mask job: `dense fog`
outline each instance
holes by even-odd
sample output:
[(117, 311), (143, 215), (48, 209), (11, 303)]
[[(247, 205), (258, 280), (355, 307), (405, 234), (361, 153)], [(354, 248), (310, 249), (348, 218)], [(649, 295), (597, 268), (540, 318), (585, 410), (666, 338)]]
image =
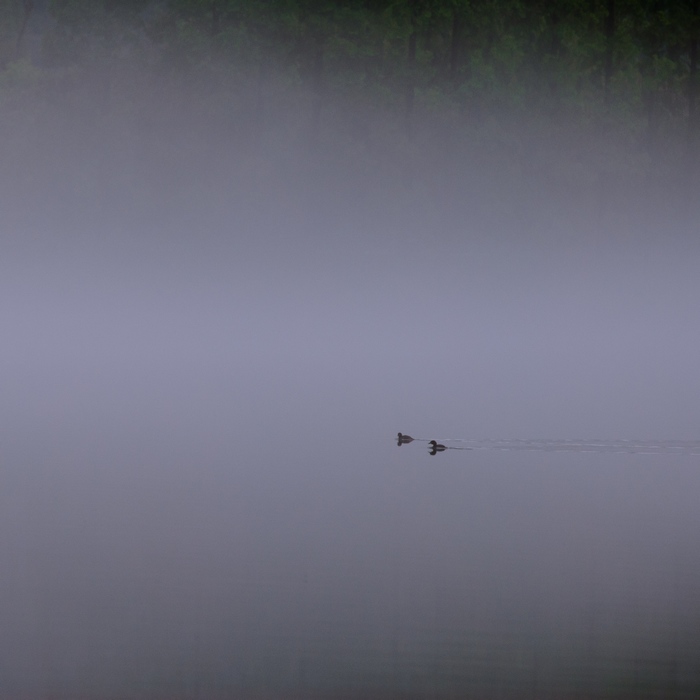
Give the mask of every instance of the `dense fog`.
[[(316, 138), (308, 137), (309, 90), (272, 72), (261, 88), (243, 69), (230, 84), (214, 69), (198, 75), (142, 71), (132, 50), (99, 64), (51, 73), (51, 81), (13, 89), (11, 70), (53, 70), (40, 60), (41, 36), (63, 25), (38, 1), (24, 40), (33, 62), (3, 68), (2, 256), (0, 270), (2, 460), (0, 468), (0, 691), (5, 698), (441, 697), (694, 697), (700, 684), (699, 456), (450, 450), (431, 458), (423, 441), (396, 448), (397, 430), (425, 438), (697, 440), (700, 411), (698, 229), (696, 192), (674, 172), (630, 166), (633, 149), (599, 126), (541, 121), (539, 113), (499, 115), (463, 129), (449, 110), (433, 112), (418, 99), (411, 127), (374, 104), (327, 99)], [(244, 109), (264, 95), (264, 129)]]

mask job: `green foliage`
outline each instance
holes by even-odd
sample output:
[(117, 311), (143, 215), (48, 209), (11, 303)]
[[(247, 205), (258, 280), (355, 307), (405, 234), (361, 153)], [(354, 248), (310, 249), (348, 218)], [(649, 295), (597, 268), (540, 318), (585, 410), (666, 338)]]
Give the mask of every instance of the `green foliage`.
[(143, 26), (144, 14), (152, 4), (147, 0), (51, 0), (50, 12), (54, 21), (52, 28), (46, 31), (43, 37), (44, 62), (50, 66), (63, 67), (71, 65), (86, 65), (97, 60), (103, 60), (115, 52), (119, 52), (136, 41)]
[[(222, 120), (258, 120), (257, 133), (265, 135), (266, 101), (298, 128), (323, 129), (323, 112), (342, 115), (349, 105), (400, 132), (404, 109), (422, 120), (441, 119), (466, 132), (490, 122), (511, 119), (515, 125), (524, 113), (543, 122), (566, 119), (584, 127), (614, 128), (631, 140), (642, 141), (646, 132), (677, 137), (687, 129), (691, 38), (700, 34), (697, 2), (685, 0), (415, 0), (50, 0), (42, 35), (41, 76), (28, 60), (15, 61), (13, 53), (22, 20), (22, 3), (0, 0), (0, 51), (5, 69), (0, 76), (0, 92), (54, 82), (64, 90), (68, 73), (90, 85), (87, 75), (110, 75), (104, 95), (117, 80), (119, 66), (126, 64), (145, 86), (181, 81), (202, 89), (196, 93), (210, 111), (220, 109)], [(367, 141), (367, 126), (353, 128)], [(348, 121), (341, 116), (334, 123), (338, 130)]]

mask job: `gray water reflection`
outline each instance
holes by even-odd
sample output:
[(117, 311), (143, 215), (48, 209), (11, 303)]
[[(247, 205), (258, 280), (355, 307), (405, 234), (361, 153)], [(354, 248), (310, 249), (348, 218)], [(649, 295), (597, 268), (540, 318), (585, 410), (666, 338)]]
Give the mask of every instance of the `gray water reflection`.
[[(0, 466), (0, 696), (25, 700), (106, 700), (312, 697), (493, 698), (697, 698), (700, 685), (699, 457), (665, 450), (637, 455), (614, 440), (631, 436), (690, 441), (697, 438), (697, 274), (690, 256), (660, 271), (658, 254), (631, 276), (591, 266), (601, 284), (569, 288), (568, 267), (552, 265), (549, 283), (511, 252), (504, 270), (469, 249), (470, 275), (459, 265), (446, 275), (442, 256), (427, 276), (422, 253), (390, 280), (375, 248), (376, 275), (358, 266), (285, 265), (191, 268), (184, 255), (168, 273), (159, 248), (156, 260), (130, 265), (53, 263), (8, 267), (1, 300), (11, 333), (2, 349), (2, 462)], [(507, 437), (496, 449), (450, 450), (430, 458), (425, 442), (395, 447), (399, 428), (417, 436)], [(555, 450), (531, 436), (609, 436), (613, 450)], [(407, 307), (440, 329), (427, 333), (394, 312)], [(510, 285), (514, 269), (524, 285)]]
[[(438, 464), (423, 450), (398, 450), (369, 429), (367, 443), (350, 442), (339, 452), (336, 435), (322, 430), (310, 462), (306, 441), (289, 435), (245, 444), (232, 439), (229, 454), (212, 454), (204, 423), (187, 436), (202, 449), (198, 458), (181, 443), (164, 450), (163, 432), (116, 449), (115, 435), (88, 443), (69, 430), (33, 454), (15, 455), (17, 468), (4, 470), (4, 608), (1, 638), (5, 664), (0, 686), (5, 697), (180, 698), (269, 697), (696, 698), (700, 689), (700, 621), (694, 541), (698, 519), (690, 487), (697, 482), (694, 458), (648, 456), (641, 466), (636, 455), (486, 453), (448, 452)], [(69, 447), (76, 460), (57, 471), (55, 457)]]

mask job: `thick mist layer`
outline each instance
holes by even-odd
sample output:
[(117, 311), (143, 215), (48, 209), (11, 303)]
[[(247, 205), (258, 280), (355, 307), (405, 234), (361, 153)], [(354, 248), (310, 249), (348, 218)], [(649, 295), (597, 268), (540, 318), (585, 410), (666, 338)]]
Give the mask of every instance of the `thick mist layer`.
[[(358, 5), (346, 19), (312, 5), (259, 21), (263, 5), (164, 3), (36, 3), (22, 25), (26, 4), (8, 9), (0, 69), (2, 244), (0, 279), (2, 457), (0, 471), (0, 694), (16, 698), (433, 697), (695, 697), (699, 686), (698, 527), (700, 409), (697, 204), (685, 153), (690, 104), (679, 74), (649, 73), (616, 47), (609, 73), (574, 61), (550, 75), (547, 37), (528, 38), (535, 16), (494, 34), (491, 53), (485, 52), (488, 25), (470, 13), (451, 69), (450, 17), (385, 13), (371, 24)], [(632, 9), (619, 38), (660, 56)], [(655, 99), (646, 103), (628, 87), (643, 73)], [(319, 65), (305, 51), (317, 34), (328, 38)], [(602, 70), (605, 44), (591, 40), (587, 56)], [(583, 60), (576, 44), (564, 42), (554, 53)], [(426, 440), (444, 440), (448, 449), (431, 457)], [(578, 27), (575, 13), (565, 15), (563, 37)], [(406, 77), (413, 33), (415, 85)], [(397, 429), (418, 439), (397, 449)], [(601, 9), (586, 26), (606, 28)], [(679, 47), (676, 71), (691, 71)], [(347, 57), (367, 57), (367, 71)]]
[[(285, 258), (262, 252), (279, 231), (259, 225), (256, 247), (242, 259), (222, 245), (212, 258), (132, 242), (89, 244), (64, 253), (19, 248), (3, 276), (3, 317), (8, 333), (3, 351), (5, 621), (6, 691), (37, 696), (50, 691), (133, 697), (272, 689), (281, 693), (448, 692), (468, 686), (499, 694), (492, 678), (505, 676), (514, 697), (537, 676), (547, 691), (586, 686), (585, 673), (628, 678), (638, 657), (657, 659), (651, 687), (667, 687), (673, 663), (689, 684), (696, 654), (697, 456), (454, 450), (432, 459), (421, 445), (397, 449), (392, 442), (397, 425), (427, 438), (510, 439), (694, 440), (697, 408), (695, 276), (691, 259), (675, 248), (561, 250), (500, 243), (452, 244), (450, 256), (430, 252), (432, 237), (415, 232), (398, 256), (368, 238), (344, 257), (318, 248), (299, 233)], [(425, 673), (428, 658), (436, 680), (409, 681)]]

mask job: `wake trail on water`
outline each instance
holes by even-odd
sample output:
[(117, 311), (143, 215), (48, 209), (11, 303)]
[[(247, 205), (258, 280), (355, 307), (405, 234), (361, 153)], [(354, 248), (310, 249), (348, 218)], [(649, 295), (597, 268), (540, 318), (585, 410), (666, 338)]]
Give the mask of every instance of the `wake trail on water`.
[[(451, 438), (434, 438), (441, 443), (459, 443), (459, 445), (445, 445), (448, 450), (494, 450), (517, 451), (567, 452), (580, 452), (615, 453), (700, 455), (700, 441), (642, 440), (548, 439), (473, 439)], [(417, 441), (427, 441), (426, 439), (416, 438)]]

